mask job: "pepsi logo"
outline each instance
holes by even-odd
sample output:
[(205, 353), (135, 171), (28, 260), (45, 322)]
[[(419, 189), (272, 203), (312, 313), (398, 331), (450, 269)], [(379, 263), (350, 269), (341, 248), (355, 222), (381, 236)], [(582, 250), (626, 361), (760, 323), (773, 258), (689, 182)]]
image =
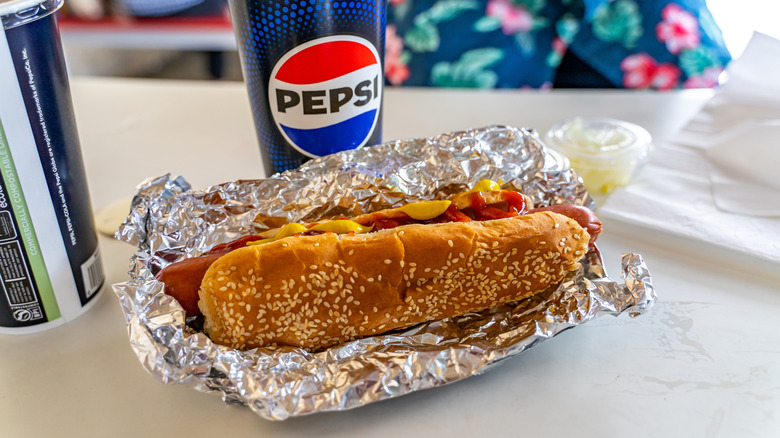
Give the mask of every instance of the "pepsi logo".
[(347, 35), (335, 35), (316, 39), (296, 47), (284, 55), (275, 65), (269, 80), (268, 95), (270, 111), (278, 129), (292, 146), (309, 157), (318, 157), (341, 151), (365, 146), (378, 122), (380, 112), (383, 76), (379, 53), (372, 43), (362, 37)]

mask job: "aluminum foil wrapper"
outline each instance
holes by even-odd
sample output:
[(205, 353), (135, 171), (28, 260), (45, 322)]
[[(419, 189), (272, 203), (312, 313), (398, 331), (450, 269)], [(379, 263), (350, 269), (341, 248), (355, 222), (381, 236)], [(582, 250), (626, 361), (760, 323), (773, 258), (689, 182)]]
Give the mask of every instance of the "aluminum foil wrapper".
[(163, 293), (163, 285), (154, 279), (154, 274), (172, 262), (201, 254), (214, 245), (293, 221), (304, 222), (333, 217), (350, 216), (420, 200), (445, 198), (465, 190), (481, 179), (502, 180), (504, 188), (516, 188), (532, 198), (535, 206), (567, 202), (594, 207), (578, 175), (567, 167), (564, 159), (544, 147), (532, 131), (498, 126), (441, 135), (433, 138), (396, 141), (316, 159), (295, 170), (260, 180), (231, 182), (194, 192), (183, 179), (164, 176), (141, 183), (130, 214), (115, 236), (139, 247), (131, 262), (131, 280), (113, 286), (126, 316), (131, 345), (146, 370), (166, 383), (177, 382), (205, 392), (221, 392), (224, 401), (246, 405), (262, 417), (276, 421), (310, 413), (348, 409), (412, 392), (451, 383), (484, 372), (494, 365), (562, 332), (603, 315), (639, 315), (653, 305), (655, 294), (647, 268), (639, 254), (622, 255), (623, 284), (608, 278), (598, 252), (591, 252), (556, 290), (484, 311), (418, 325), (410, 329), (362, 339), (318, 352), (289, 348), (261, 349), (238, 351), (216, 344), (198, 330), (197, 321), (187, 321), (179, 303)]

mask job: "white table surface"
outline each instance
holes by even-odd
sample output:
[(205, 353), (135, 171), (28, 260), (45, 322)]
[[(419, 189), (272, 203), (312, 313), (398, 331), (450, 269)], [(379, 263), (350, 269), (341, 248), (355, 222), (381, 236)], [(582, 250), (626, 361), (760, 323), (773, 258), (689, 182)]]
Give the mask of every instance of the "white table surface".
[[(63, 326), (36, 335), (0, 335), (0, 437), (41, 437), (274, 436), (442, 437), (461, 436), (706, 437), (777, 437), (780, 433), (780, 268), (702, 244), (686, 241), (607, 221), (599, 246), (611, 276), (618, 277), (621, 252), (642, 253), (651, 271), (659, 299), (653, 310), (637, 319), (606, 317), (564, 333), (478, 377), (350, 411), (306, 416), (279, 423), (266, 421), (245, 408), (225, 405), (219, 396), (176, 385), (164, 385), (144, 371), (127, 342), (124, 319), (117, 299), (106, 286), (98, 303), (82, 317)], [(260, 157), (243, 84), (104, 79), (74, 79), (73, 95), (93, 204), (96, 210), (134, 193), (134, 187), (144, 179), (169, 172), (186, 177), (195, 189), (238, 178), (262, 178)], [(617, 117), (644, 125), (659, 142), (683, 125), (710, 96), (710, 92), (640, 93), (620, 91), (492, 92), (392, 89), (385, 94), (385, 139), (414, 137), (493, 124), (528, 126), (543, 132), (560, 119), (578, 115)], [(109, 284), (125, 281), (133, 247), (101, 235), (100, 244)]]

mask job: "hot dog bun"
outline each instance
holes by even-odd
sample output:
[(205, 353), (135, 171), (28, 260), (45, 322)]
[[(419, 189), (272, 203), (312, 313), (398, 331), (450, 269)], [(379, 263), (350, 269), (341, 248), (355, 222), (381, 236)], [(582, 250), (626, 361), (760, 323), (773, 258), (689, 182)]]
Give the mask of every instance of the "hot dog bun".
[(516, 217), (479, 222), (407, 225), (362, 235), (325, 234), (287, 238), (262, 245), (244, 247), (224, 255), (210, 266), (201, 284), (199, 306), (205, 317), (205, 332), (217, 343), (237, 349), (276, 346), (292, 346), (315, 350), (431, 320), (458, 315), (529, 297), (559, 283), (568, 271), (573, 270), (588, 248), (589, 234), (571, 218), (552, 212), (541, 212)]

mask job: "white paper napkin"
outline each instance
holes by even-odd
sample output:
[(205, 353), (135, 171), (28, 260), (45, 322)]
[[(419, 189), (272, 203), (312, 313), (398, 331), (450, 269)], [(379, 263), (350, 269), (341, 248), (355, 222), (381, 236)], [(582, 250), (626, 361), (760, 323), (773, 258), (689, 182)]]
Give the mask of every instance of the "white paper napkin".
[(711, 243), (780, 263), (780, 81), (780, 41), (756, 33), (741, 57), (728, 67), (729, 80), (717, 94), (674, 138), (674, 143), (661, 144), (639, 178), (630, 185), (613, 193), (599, 210), (600, 214)]
[(712, 146), (703, 150), (704, 155), (708, 160), (713, 199), (718, 208), (727, 212), (746, 215), (775, 217), (780, 218), (780, 135), (780, 119), (771, 122), (746, 121), (720, 141), (716, 141)]
[(780, 41), (764, 34), (755, 32), (748, 45), (740, 58), (731, 63), (728, 68), (729, 79), (719, 94), (723, 99), (736, 103), (746, 103), (753, 106), (764, 106), (776, 109), (780, 107), (780, 84), (777, 80), (777, 76), (780, 71)]

